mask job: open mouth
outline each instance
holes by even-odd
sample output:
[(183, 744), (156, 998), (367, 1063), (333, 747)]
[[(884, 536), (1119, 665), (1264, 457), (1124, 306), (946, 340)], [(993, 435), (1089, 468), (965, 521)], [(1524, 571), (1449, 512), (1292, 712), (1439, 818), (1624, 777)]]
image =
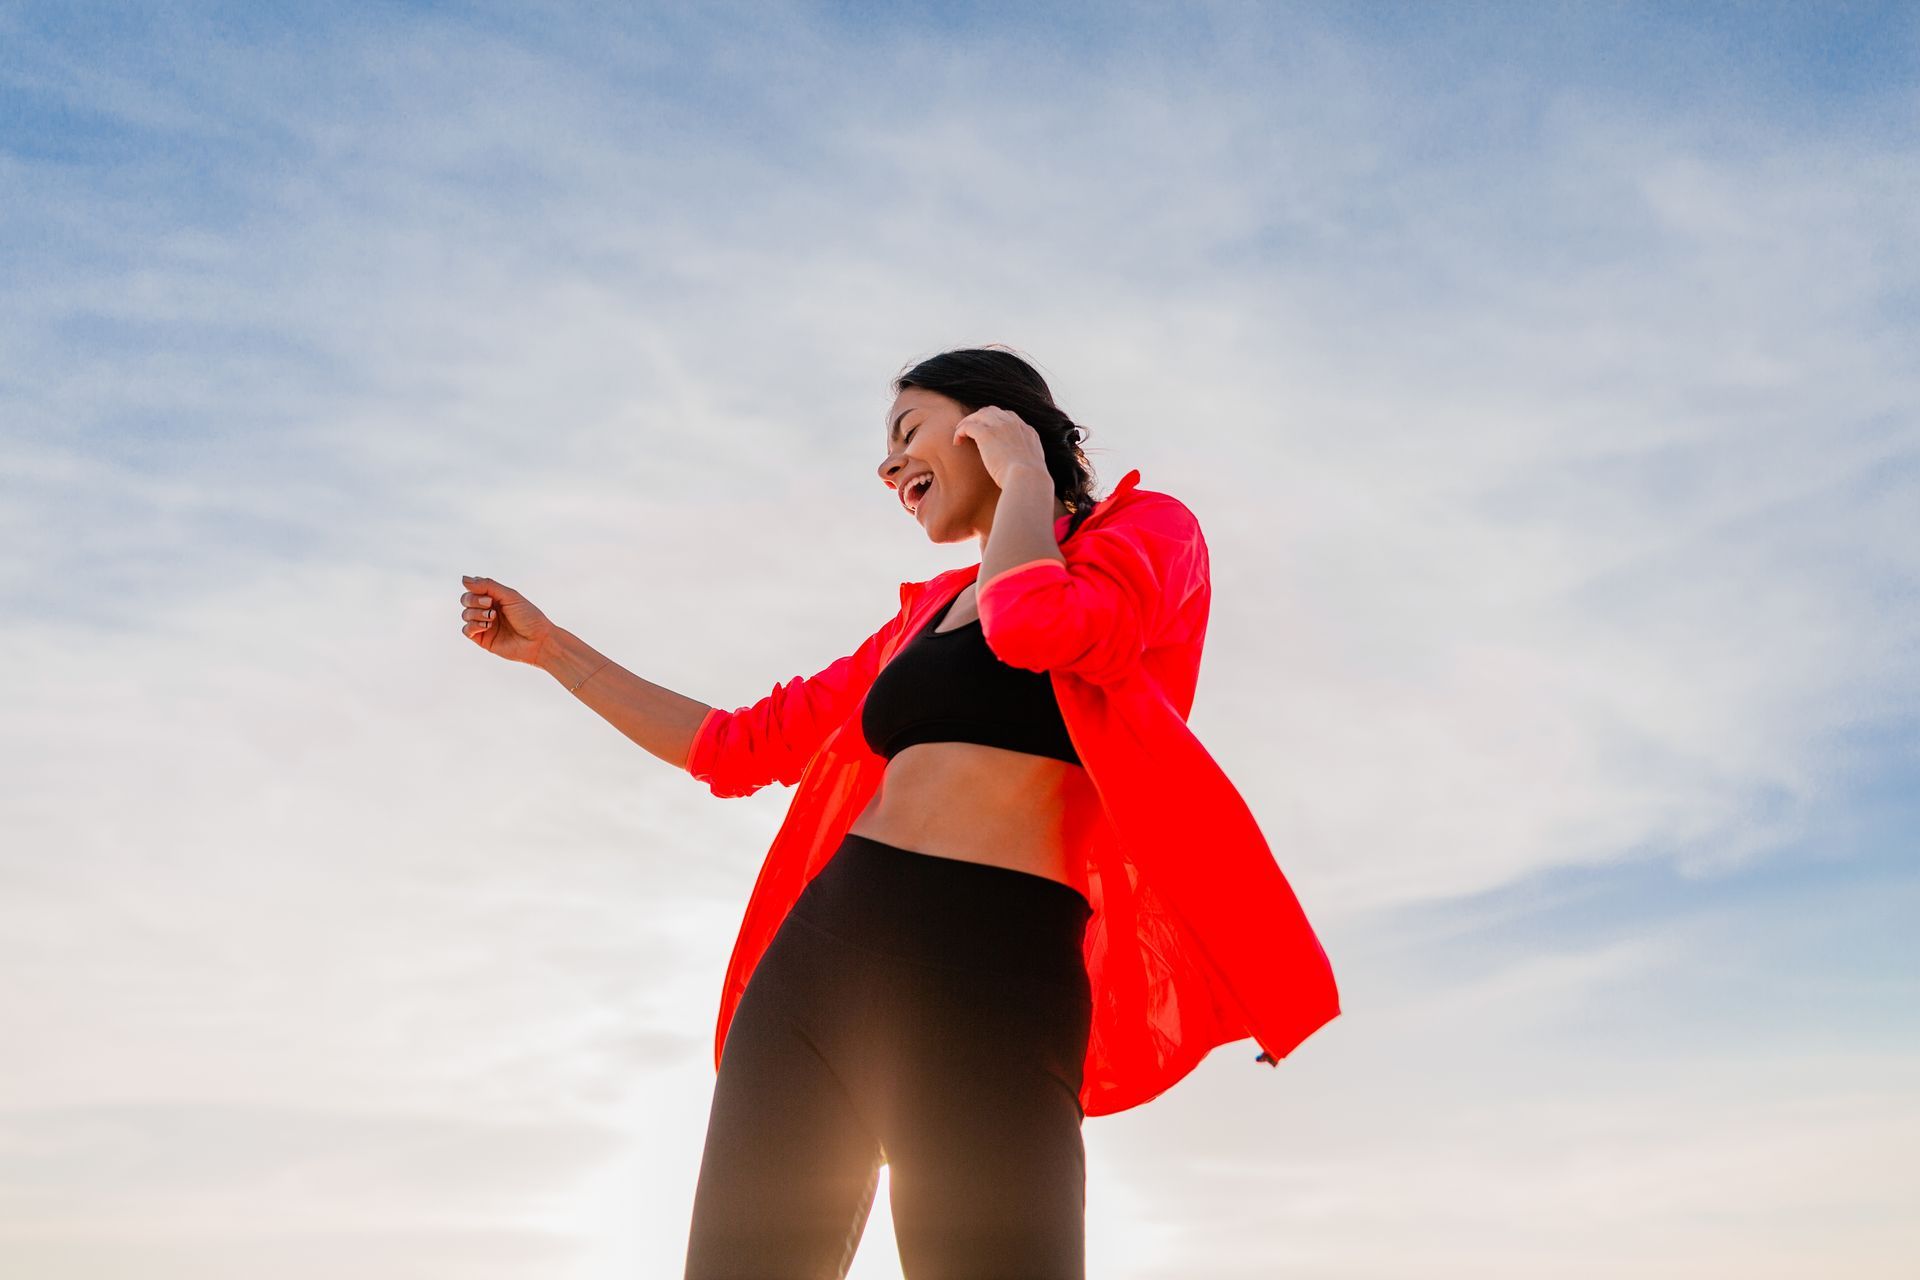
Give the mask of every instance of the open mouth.
[(916, 478), (903, 493), (902, 500), (911, 513), (917, 515), (933, 483), (932, 473), (925, 473), (920, 477)]

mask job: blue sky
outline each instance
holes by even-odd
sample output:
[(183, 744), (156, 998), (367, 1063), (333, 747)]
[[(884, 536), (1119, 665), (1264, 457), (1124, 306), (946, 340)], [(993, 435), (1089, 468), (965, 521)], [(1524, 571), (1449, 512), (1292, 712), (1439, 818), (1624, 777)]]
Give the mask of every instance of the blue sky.
[[(18, 607), (0, 705), (0, 1019), (0, 1251), (42, 1277), (466, 1274), (507, 1277), (677, 1275), (712, 1081), (711, 1027), (733, 930), (790, 791), (722, 804), (612, 731), (540, 673), (495, 662), (458, 634), (459, 575), (495, 576), (639, 675), (727, 708), (838, 657), (893, 610), (896, 584), (977, 559), (974, 544), (931, 545), (877, 481), (889, 377), (933, 350), (1006, 341), (1035, 358), (1089, 439), (1101, 494), (1131, 468), (1196, 511), (1213, 553), (1214, 607), (1192, 725), (1245, 795), (1333, 957), (1347, 1011), (1271, 1073), (1230, 1044), (1151, 1105), (1088, 1122), (1089, 1273), (1103, 1277), (1702, 1276), (1896, 1275), (1917, 1246), (1920, 761), (1920, 364), (1920, 12), (1908, 5), (453, 6), (0, 7), (0, 587)], [(852, 1277), (899, 1275), (882, 1194)]]

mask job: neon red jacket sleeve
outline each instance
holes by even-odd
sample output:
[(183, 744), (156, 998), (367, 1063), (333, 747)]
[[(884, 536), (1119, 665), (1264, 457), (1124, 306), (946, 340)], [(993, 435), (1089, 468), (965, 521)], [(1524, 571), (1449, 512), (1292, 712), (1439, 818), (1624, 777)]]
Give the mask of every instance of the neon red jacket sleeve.
[(686, 765), (687, 772), (721, 798), (749, 796), (771, 782), (793, 787), (817, 748), (857, 705), (881, 669), (881, 658), (905, 620), (906, 584), (902, 586), (903, 609), (850, 653), (812, 676), (797, 676), (773, 686), (769, 694), (752, 704), (731, 710), (713, 708), (698, 726)]
[(1159, 641), (1195, 591), (1205, 588), (1209, 575), (1208, 552), (1197, 520), (1186, 506), (1168, 495), (1133, 503), (1104, 524), (1082, 530), (1059, 547), (1065, 561), (1042, 557), (1015, 565), (978, 584), (975, 592), (985, 641), (1005, 664), (1029, 670), (1069, 672), (1096, 684), (1109, 684), (1133, 671), (1144, 651)]

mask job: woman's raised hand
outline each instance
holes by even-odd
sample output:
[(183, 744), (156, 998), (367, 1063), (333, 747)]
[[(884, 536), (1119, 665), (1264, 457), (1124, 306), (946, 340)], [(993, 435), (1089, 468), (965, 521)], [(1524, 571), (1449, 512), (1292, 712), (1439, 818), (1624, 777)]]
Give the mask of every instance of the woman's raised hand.
[(543, 647), (555, 631), (546, 615), (517, 591), (487, 578), (463, 575), (464, 590), (460, 597), (462, 608), (462, 632), (492, 653), (512, 661), (537, 664)]

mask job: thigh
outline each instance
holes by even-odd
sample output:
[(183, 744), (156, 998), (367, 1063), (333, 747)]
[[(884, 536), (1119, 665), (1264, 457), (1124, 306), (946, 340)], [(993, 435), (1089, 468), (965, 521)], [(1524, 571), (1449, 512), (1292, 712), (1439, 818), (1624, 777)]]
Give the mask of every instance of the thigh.
[(988, 973), (901, 970), (894, 1077), (882, 1125), (889, 1161), (893, 1221), (907, 1280), (1016, 1275), (1034, 1280), (1080, 1280), (1084, 1275), (1085, 1163), (1079, 1090), (1091, 1016), (1091, 998), (1085, 987), (1026, 981)]
[(851, 1262), (870, 1212), (882, 1156), (878, 1138), (858, 1114), (841, 1078), (806, 1029), (808, 985), (791, 978), (795, 966), (815, 958), (802, 937), (785, 930), (764, 955), (738, 1005), (722, 1052), (696, 1190), (685, 1273), (686, 1280), (744, 1280), (748, 1277), (779, 1277), (783, 1280), (841, 1280)]

